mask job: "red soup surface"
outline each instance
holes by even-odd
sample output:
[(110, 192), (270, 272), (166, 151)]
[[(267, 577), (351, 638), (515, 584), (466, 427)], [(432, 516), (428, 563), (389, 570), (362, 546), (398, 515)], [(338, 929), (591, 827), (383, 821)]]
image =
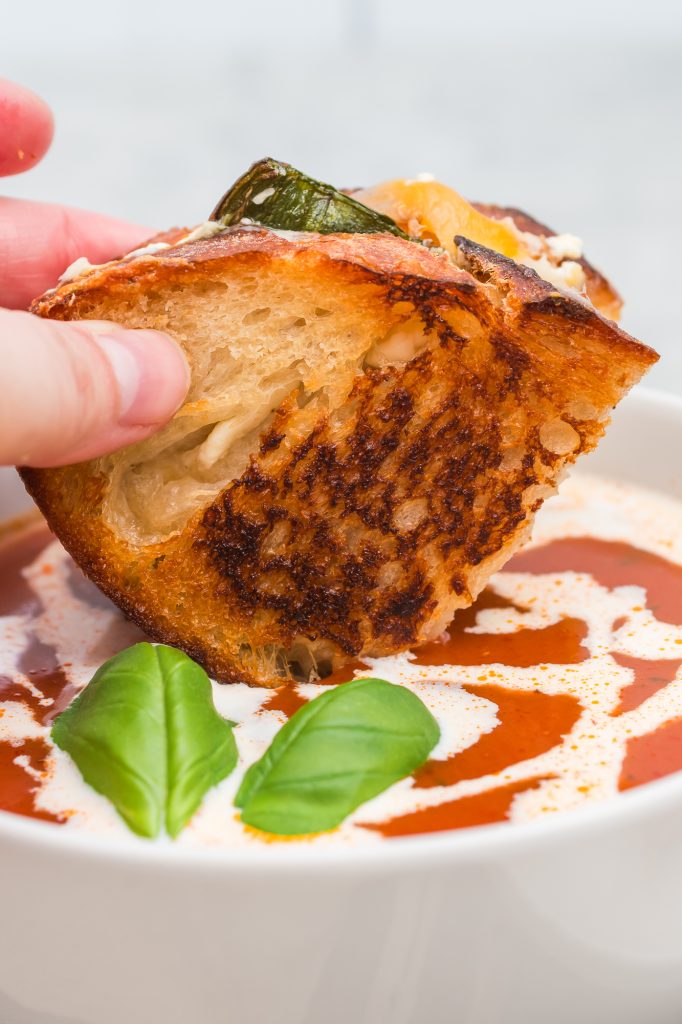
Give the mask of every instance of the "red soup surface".
[[(364, 816), (362, 807), (345, 830), (346, 837), (396, 837), (512, 820), (521, 821), (607, 797), (682, 769), (682, 701), (676, 678), (682, 662), (682, 565), (631, 541), (577, 535), (554, 537), (550, 528), (494, 578), (471, 608), (460, 611), (444, 636), (407, 655), (350, 665), (318, 683), (288, 685), (239, 696), (248, 704), (246, 730), (262, 719), (281, 724), (318, 692), (364, 673), (411, 686), (441, 721), (443, 740), (409, 784), (382, 798)], [(49, 783), (65, 755), (53, 749), (48, 728), (105, 658), (142, 637), (84, 578), (41, 523), (4, 536), (0, 549), (0, 809), (61, 824), (83, 819), (77, 799), (51, 793)], [(586, 499), (575, 482), (563, 518), (573, 532), (581, 520), (570, 519), (570, 500)], [(218, 709), (245, 687), (215, 689)], [(224, 811), (233, 831), (239, 828), (229, 807)], [(217, 841), (204, 821), (207, 841)]]

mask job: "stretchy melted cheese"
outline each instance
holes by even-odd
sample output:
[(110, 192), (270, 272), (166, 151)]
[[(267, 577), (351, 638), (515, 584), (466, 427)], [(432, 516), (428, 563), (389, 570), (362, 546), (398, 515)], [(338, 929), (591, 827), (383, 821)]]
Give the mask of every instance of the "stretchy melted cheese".
[[(416, 692), (437, 718), (443, 735), (429, 762), (417, 773), (360, 808), (335, 832), (296, 841), (324, 845), (378, 843), (392, 837), (506, 820), (520, 823), (608, 798), (682, 766), (682, 506), (658, 495), (590, 477), (573, 477), (538, 518), (532, 543), (495, 577), (474, 608), (460, 612), (445, 636), (414, 653), (367, 662), (354, 670), (403, 684)], [(80, 573), (40, 526), (0, 547), (0, 808), (61, 823), (65, 828), (137, 843), (107, 801), (86, 787), (68, 757), (49, 743), (49, 725), (105, 659), (142, 636)], [(216, 707), (235, 722), (241, 762), (233, 775), (211, 792), (178, 843), (230, 847), (261, 844), (269, 838), (243, 827), (231, 802), (245, 768), (259, 757), (287, 716), (320, 692), (351, 677), (352, 668), (319, 684), (300, 684), (274, 691), (240, 685), (213, 685)]]

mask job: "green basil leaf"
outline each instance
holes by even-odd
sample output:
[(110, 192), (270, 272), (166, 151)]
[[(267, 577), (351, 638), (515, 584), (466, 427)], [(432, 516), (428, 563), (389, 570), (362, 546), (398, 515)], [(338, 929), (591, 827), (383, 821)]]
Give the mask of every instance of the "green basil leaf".
[(373, 210), (330, 185), (313, 179), (287, 164), (268, 158), (256, 163), (234, 184), (218, 203), (210, 218), (226, 226), (238, 224), (245, 218), (262, 225), (278, 229), (322, 233), (389, 233), (406, 239), (410, 237), (390, 218)]
[(175, 838), (193, 816), (207, 791), (232, 772), (238, 759), (232, 724), (221, 717), (214, 708), (210, 682), (204, 670), (183, 653), (171, 647), (140, 643), (118, 654), (101, 666), (85, 689), (56, 720), (51, 731), (54, 742), (71, 756), (87, 783), (110, 800), (131, 829), (141, 836), (156, 837), (164, 826), (169, 835)]
[(247, 770), (234, 802), (242, 810), (242, 820), (247, 824), (270, 833), (290, 835), (323, 831), (336, 827), (355, 809), (422, 765), (437, 742), (440, 734), (436, 721), (422, 702), (410, 690), (380, 679), (361, 678), (331, 689), (299, 709), (277, 734), (263, 757)]

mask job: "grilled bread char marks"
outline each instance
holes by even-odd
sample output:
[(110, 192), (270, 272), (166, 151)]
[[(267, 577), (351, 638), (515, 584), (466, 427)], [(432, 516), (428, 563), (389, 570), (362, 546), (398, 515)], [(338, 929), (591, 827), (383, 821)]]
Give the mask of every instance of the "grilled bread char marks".
[[(466, 288), (456, 297), (411, 279), (393, 283), (388, 296), (390, 302), (408, 302), (416, 308), (435, 342), (405, 366), (368, 371), (356, 381), (339, 424), (332, 415), (320, 417), (298, 445), (287, 445), (297, 413), (281, 409), (248, 472), (206, 511), (198, 544), (206, 548), (226, 587), (255, 610), (266, 608), (276, 613), (299, 651), (306, 637), (315, 639), (315, 660), (335, 660), (334, 652), (382, 655), (420, 642), (444, 629), (456, 607), (470, 604), (491, 572), (509, 557), (564, 465), (597, 443), (610, 402), (637, 379), (651, 358), (641, 345), (620, 335), (620, 348), (630, 357), (611, 369), (612, 385), (598, 383), (606, 369), (604, 348), (614, 331), (590, 309), (552, 290), (531, 271), (460, 238), (461, 257), (470, 270), (504, 294), (502, 315), (481, 308), (479, 292)], [(577, 373), (577, 391), (566, 393), (567, 361)], [(538, 332), (535, 342), (519, 331)]]
[[(401, 650), (439, 634), (457, 607), (466, 606), (527, 535), (532, 516), (566, 464), (598, 441), (608, 411), (657, 357), (584, 305), (556, 292), (530, 271), (461, 239), (462, 268), (420, 246), (389, 236), (286, 236), (250, 229), (106, 266), (38, 301), (35, 311), (55, 318), (108, 317), (147, 326), (154, 295), (196, 294), (196, 315), (200, 317), (207, 285), (234, 282), (246, 274), (273, 272), (296, 288), (301, 267), (321, 293), (331, 288), (350, 306), (357, 305), (369, 349), (379, 334), (404, 319), (423, 324), (423, 345), (413, 359), (355, 367), (326, 378), (319, 370), (285, 398), (255, 445), (248, 468), (188, 518), (182, 529), (152, 544), (132, 543), (104, 515), (109, 482), (96, 463), (48, 471), (24, 470), (24, 478), (54, 529), (91, 578), (152, 636), (181, 646), (219, 678), (273, 684), (286, 668), (285, 654), (305, 672), (340, 665), (345, 658)], [(173, 333), (173, 318), (157, 325)]]

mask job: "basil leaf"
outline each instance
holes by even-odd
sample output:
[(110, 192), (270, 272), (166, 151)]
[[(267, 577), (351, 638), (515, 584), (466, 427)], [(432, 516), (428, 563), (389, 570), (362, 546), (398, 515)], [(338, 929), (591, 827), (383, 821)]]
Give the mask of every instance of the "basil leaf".
[(242, 820), (247, 824), (271, 833), (290, 835), (323, 831), (336, 827), (355, 809), (422, 765), (441, 735), (436, 721), (422, 702), (407, 689), (380, 679), (361, 678), (334, 688), (311, 701), (299, 710), (278, 733), (262, 758), (247, 770), (234, 802), (242, 810)]
[(247, 218), (259, 224), (278, 229), (322, 233), (389, 233), (406, 239), (410, 237), (390, 218), (373, 210), (330, 185), (313, 179), (287, 164), (268, 158), (256, 163), (234, 184), (218, 203), (210, 218), (226, 226), (234, 225)]
[(87, 687), (56, 720), (51, 731), (54, 742), (72, 757), (86, 782), (110, 800), (130, 828), (140, 836), (156, 837), (164, 826), (171, 837), (177, 836), (198, 808), (206, 792), (233, 771), (238, 757), (231, 723), (219, 716), (213, 705), (210, 682), (204, 670), (183, 653), (168, 646), (140, 643), (118, 654), (100, 667)]

